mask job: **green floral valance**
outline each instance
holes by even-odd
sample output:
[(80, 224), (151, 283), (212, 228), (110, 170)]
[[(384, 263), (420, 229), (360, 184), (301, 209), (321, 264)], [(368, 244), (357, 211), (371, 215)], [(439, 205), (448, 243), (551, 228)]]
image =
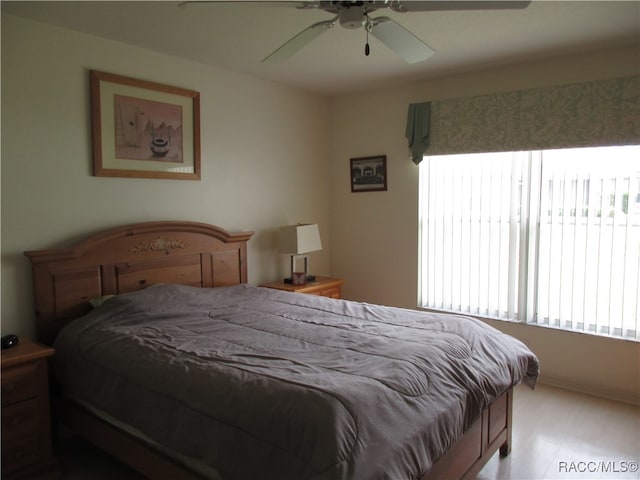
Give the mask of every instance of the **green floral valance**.
[(425, 155), (498, 151), (534, 150), (541, 149), (588, 146), (640, 144), (640, 76), (629, 77), (567, 85), (432, 102), (431, 111), (430, 142)]

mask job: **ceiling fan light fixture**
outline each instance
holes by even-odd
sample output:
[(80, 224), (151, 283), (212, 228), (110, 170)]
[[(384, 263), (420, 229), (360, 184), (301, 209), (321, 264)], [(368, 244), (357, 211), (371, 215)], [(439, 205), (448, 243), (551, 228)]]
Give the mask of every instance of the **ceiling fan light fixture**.
[(355, 6), (347, 8), (341, 9), (339, 12), (339, 21), (341, 26), (348, 29), (357, 29), (362, 27), (365, 23), (366, 18), (366, 14), (362, 6)]

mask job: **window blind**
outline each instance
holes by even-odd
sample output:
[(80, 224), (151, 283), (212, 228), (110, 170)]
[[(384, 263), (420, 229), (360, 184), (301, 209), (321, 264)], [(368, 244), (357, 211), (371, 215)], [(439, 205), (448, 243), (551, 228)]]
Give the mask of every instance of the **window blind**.
[(640, 289), (640, 163), (640, 147), (605, 147), (598, 148), (476, 154), (428, 157), (420, 164), (421, 304), (427, 308), (533, 323), (568, 329), (639, 340), (638, 328)]

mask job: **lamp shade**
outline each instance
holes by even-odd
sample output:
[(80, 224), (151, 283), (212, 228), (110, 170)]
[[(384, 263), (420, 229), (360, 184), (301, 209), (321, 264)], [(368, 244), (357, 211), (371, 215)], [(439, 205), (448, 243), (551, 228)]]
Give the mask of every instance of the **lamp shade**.
[(279, 233), (279, 252), (290, 254), (302, 254), (323, 249), (317, 224), (299, 224), (280, 227)]

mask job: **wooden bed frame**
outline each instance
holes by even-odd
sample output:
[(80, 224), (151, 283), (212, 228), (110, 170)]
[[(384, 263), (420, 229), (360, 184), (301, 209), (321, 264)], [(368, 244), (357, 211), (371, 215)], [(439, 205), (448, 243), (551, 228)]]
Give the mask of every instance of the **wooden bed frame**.
[[(136, 224), (113, 228), (94, 235), (69, 248), (24, 252), (32, 262), (33, 269), (37, 335), (40, 341), (51, 346), (59, 330), (72, 320), (90, 310), (90, 300), (105, 295), (129, 292), (159, 283), (175, 283), (207, 288), (247, 283), (247, 243), (254, 232), (230, 233), (219, 227), (196, 222), (162, 221)], [(75, 403), (55, 396), (54, 417), (80, 435), (149, 478), (156, 479), (189, 479), (202, 477), (147, 443), (107, 422)], [(434, 465), (432, 470), (417, 480), (434, 480), (473, 479), (498, 449), (503, 457), (510, 452), (513, 390), (509, 390), (483, 412), (482, 416)]]

